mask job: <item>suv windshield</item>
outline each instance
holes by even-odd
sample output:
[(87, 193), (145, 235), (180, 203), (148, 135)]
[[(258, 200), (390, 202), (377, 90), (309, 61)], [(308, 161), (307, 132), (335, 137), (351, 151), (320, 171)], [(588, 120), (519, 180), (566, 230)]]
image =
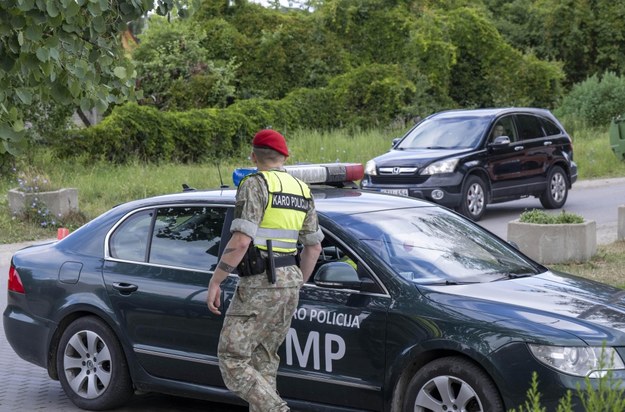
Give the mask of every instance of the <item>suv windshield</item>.
[(490, 122), (489, 118), (473, 116), (456, 116), (452, 117), (437, 117), (424, 120), (409, 132), (405, 137), (395, 148), (399, 150), (414, 149), (454, 149), (475, 148), (479, 143), (480, 139), (484, 134)]
[(408, 209), (379, 211), (342, 217), (341, 223), (370, 249), (372, 255), (378, 256), (398, 275), (419, 284), (454, 284), (484, 282), (515, 278), (537, 274), (541, 268), (524, 258), (508, 244), (494, 237), (480, 227), (467, 221), (448, 211), (431, 208), (410, 208)]

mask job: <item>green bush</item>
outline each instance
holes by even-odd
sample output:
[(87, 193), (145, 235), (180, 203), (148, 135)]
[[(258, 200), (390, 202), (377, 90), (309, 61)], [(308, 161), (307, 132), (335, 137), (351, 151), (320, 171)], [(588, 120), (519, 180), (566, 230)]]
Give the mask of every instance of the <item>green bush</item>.
[(338, 111), (334, 114), (343, 120), (346, 125), (365, 127), (377, 126), (381, 124), (388, 124), (391, 119), (402, 112), (404, 107), (410, 104), (416, 92), (415, 84), (408, 80), (400, 68), (395, 65), (388, 65), (372, 64), (358, 67), (343, 75), (335, 77), (330, 83), (329, 88), (332, 92)]
[(618, 76), (610, 71), (601, 76), (593, 75), (584, 81), (573, 86), (569, 94), (565, 96), (559, 108), (553, 112), (559, 117), (568, 117), (584, 122), (589, 126), (601, 126), (607, 129), (613, 117), (625, 114), (625, 76)]
[(209, 59), (209, 51), (202, 46), (208, 40), (205, 30), (199, 25), (188, 23), (182, 19), (169, 22), (158, 16), (152, 16), (147, 31), (140, 36), (141, 41), (132, 56), (137, 68), (137, 85), (144, 95), (143, 104), (155, 106), (162, 109), (179, 110), (217, 106), (225, 106), (227, 101), (235, 94), (234, 82), (237, 65), (232, 61), (217, 61)]
[[(172, 111), (160, 111), (151, 106), (142, 106), (132, 103), (117, 107), (99, 124), (89, 128), (71, 131), (66, 137), (58, 140), (55, 146), (60, 157), (85, 155), (89, 160), (102, 159), (116, 163), (126, 163), (133, 159), (152, 162), (167, 161), (195, 162), (231, 155), (239, 152), (258, 129), (270, 127), (286, 133), (300, 129), (328, 130), (342, 126), (352, 128), (388, 125), (396, 116), (405, 114), (405, 109), (415, 94), (415, 86), (407, 80), (399, 67), (392, 65), (369, 65), (357, 68), (335, 79), (329, 87), (316, 89), (298, 89), (281, 100), (253, 99), (240, 100), (225, 108), (209, 108), (178, 112)], [(201, 97), (202, 89), (198, 87), (197, 94), (189, 93), (189, 100), (195, 96)]]
[(539, 209), (525, 210), (519, 217), (519, 221), (523, 223), (546, 224), (568, 224), (583, 223), (584, 219), (583, 217), (574, 213), (567, 212), (563, 210), (560, 214), (551, 214)]

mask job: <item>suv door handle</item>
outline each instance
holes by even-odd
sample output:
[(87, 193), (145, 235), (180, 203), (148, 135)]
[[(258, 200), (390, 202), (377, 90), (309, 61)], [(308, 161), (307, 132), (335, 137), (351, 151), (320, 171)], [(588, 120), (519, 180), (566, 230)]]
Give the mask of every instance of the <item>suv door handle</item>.
[(514, 150), (517, 151), (519, 151), (524, 150), (524, 146), (515, 146)]
[(113, 283), (113, 288), (117, 290), (122, 294), (126, 294), (124, 295), (130, 294), (138, 290), (138, 286), (137, 285), (125, 283), (124, 283), (117, 282)]
[(546, 141), (542, 144), (545, 146), (552, 145), (552, 141)]

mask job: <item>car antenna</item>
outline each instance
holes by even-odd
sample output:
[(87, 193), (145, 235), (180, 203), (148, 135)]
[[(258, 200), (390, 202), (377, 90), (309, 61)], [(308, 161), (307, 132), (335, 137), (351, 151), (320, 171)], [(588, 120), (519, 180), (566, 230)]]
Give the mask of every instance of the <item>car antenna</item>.
[(223, 189), (228, 188), (229, 186), (224, 184), (223, 181), (222, 175), (220, 171), (219, 162), (217, 162), (216, 165), (218, 171), (220, 182), (220, 188)]

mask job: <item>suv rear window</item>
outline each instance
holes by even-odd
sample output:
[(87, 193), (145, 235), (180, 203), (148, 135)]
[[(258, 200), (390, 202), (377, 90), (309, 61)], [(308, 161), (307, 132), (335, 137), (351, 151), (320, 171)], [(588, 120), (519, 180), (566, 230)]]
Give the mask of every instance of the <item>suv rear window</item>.
[(559, 127), (552, 122), (546, 119), (541, 119), (541, 122), (543, 126), (544, 131), (545, 131), (547, 136), (553, 136), (562, 134), (562, 132)]

